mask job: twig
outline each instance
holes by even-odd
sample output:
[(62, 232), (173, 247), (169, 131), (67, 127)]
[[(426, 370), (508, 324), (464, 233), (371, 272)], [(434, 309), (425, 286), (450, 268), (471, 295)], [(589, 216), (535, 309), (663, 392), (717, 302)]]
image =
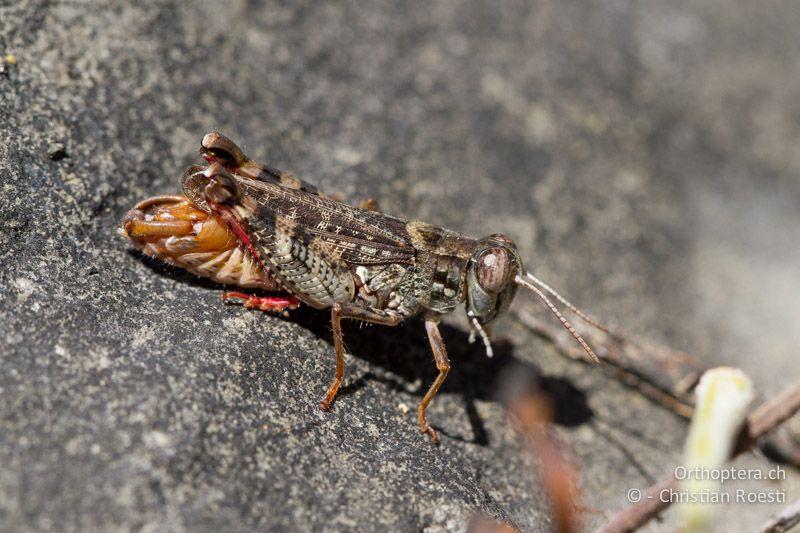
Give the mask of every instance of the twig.
[[(613, 369), (615, 378), (638, 391), (642, 395), (686, 418), (691, 418), (694, 406), (693, 389), (699, 378), (709, 367), (696, 358), (684, 352), (676, 351), (654, 343), (636, 341), (616, 330), (608, 334), (597, 331), (588, 331), (584, 336), (594, 348), (601, 360)], [(800, 415), (760, 444), (760, 448), (770, 457), (781, 462), (800, 467)], [(583, 352), (565, 332), (556, 324), (537, 318), (532, 310), (524, 306), (515, 307), (515, 313), (520, 322), (553, 343), (562, 354), (573, 359), (583, 359)]]
[(785, 464), (790, 464), (800, 468), (800, 416), (794, 416), (766, 438), (759, 443), (759, 447), (766, 456), (775, 461)]
[(748, 424), (746, 435), (751, 441), (743, 443), (744, 449), (740, 448), (739, 452), (743, 451), (750, 448), (756, 440), (794, 415), (800, 408), (800, 383), (795, 383), (773, 399), (764, 403), (755, 410), (748, 418), (747, 424)]
[(760, 529), (760, 533), (783, 533), (788, 531), (795, 525), (800, 524), (800, 500), (797, 500), (786, 508), (779, 514), (773, 517)]
[[(647, 397), (686, 417), (690, 417), (693, 409), (693, 398), (691, 392), (700, 377), (709, 368), (698, 360), (685, 353), (672, 350), (661, 346), (636, 342), (618, 332), (608, 334), (597, 331), (588, 331), (585, 336), (593, 346), (600, 359), (614, 368), (616, 377), (626, 384), (635, 388)], [(531, 310), (521, 307), (516, 310), (516, 315), (521, 322), (538, 334), (552, 341), (563, 354), (574, 359), (580, 359), (583, 353), (570, 337), (564, 334), (559, 327), (536, 317)]]
[[(734, 453), (734, 457), (749, 449), (762, 437), (792, 416), (800, 410), (800, 381), (777, 396), (761, 405), (749, 416), (740, 436), (739, 444)], [(619, 513), (601, 531), (608, 533), (627, 532), (634, 531), (646, 523), (669, 506), (672, 498), (663, 498), (659, 497), (662, 491), (677, 488), (677, 480), (673, 471), (669, 476), (649, 488), (640, 502), (630, 506)]]

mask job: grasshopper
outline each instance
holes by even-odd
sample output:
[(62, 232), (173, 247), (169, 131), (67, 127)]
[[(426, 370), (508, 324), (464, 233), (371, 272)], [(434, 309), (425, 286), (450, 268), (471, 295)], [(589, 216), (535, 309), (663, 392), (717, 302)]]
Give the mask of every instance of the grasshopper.
[(605, 331), (604, 327), (574, 307), (549, 286), (525, 271), (515, 244), (506, 235), (496, 234), (478, 239), (417, 220), (409, 221), (379, 212), (372, 201), (355, 208), (326, 195), (297, 177), (249, 159), (237, 145), (215, 131), (203, 137), (201, 152), (208, 165), (191, 165), (182, 176), (183, 195), (156, 196), (140, 203), (126, 215), (119, 232), (146, 254), (224, 284), (266, 291), (272, 295), (260, 296), (234, 291), (223, 292), (222, 299), (240, 301), (245, 307), (283, 314), (303, 303), (317, 309), (330, 309), (336, 366), (333, 380), (319, 407), (328, 411), (343, 380), (345, 368), (341, 320), (350, 319), (392, 326), (421, 313), (439, 374), (417, 407), (419, 427), (438, 445), (440, 437), (427, 421), (426, 410), (447, 377), (451, 365), (438, 326), (440, 317), (464, 303), (473, 341), (479, 335), (489, 356), (492, 352), (488, 325), (509, 308), (519, 286), (535, 293), (583, 348), (591, 360), (598, 362), (597, 356), (545, 294), (551, 295), (583, 320)]

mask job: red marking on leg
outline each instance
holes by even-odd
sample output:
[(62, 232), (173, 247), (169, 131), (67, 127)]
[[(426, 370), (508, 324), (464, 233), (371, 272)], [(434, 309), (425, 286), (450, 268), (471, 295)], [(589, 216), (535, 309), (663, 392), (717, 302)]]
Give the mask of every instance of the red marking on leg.
[(256, 308), (262, 311), (271, 312), (279, 312), (296, 309), (300, 303), (294, 295), (278, 296), (256, 296), (234, 291), (227, 291), (222, 294), (222, 300), (227, 301), (230, 299), (241, 300), (245, 308), (251, 309)]

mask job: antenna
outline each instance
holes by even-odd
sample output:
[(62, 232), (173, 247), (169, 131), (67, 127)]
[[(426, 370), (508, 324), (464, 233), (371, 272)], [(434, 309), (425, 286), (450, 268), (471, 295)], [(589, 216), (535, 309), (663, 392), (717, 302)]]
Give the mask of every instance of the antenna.
[(585, 322), (606, 333), (610, 333), (609, 329), (598, 321), (590, 317), (560, 295), (560, 294), (547, 284), (534, 276), (528, 272), (525, 272), (525, 275), (529, 281), (537, 285), (555, 298), (567, 308)]
[[(516, 275), (514, 279), (515, 283), (532, 291), (538, 295), (544, 302), (550, 310), (558, 319), (566, 330), (570, 333), (583, 348), (591, 360), (596, 363), (600, 363), (600, 360), (591, 348), (570, 323), (540, 289), (528, 281), (520, 275)], [(550, 293), (571, 310), (578, 311), (579, 315), (582, 319), (604, 331), (608, 330), (599, 325), (580, 312), (571, 304), (565, 300), (552, 289), (537, 280), (537, 284), (544, 285), (546, 291)], [(529, 273), (524, 274), (536, 280)]]

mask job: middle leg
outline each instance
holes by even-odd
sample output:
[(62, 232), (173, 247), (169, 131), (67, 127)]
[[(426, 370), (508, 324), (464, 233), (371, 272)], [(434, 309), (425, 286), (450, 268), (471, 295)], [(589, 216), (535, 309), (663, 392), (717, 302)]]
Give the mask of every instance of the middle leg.
[(418, 419), (421, 430), (429, 435), (434, 444), (439, 444), (440, 440), (437, 432), (428, 424), (426, 416), (426, 409), (437, 393), (447, 376), (450, 369), (450, 365), (445, 346), (438, 328), (439, 320), (438, 315), (428, 315), (425, 320), (425, 325), (431, 347), (439, 374), (420, 403), (418, 410)]
[(321, 409), (329, 410), (343, 379), (345, 366), (344, 361), (344, 346), (341, 328), (341, 320), (347, 318), (361, 320), (382, 325), (395, 326), (400, 322), (400, 317), (393, 315), (386, 315), (348, 304), (334, 303), (331, 314), (336, 363), (336, 369), (334, 379), (330, 386), (326, 395), (320, 404)]

